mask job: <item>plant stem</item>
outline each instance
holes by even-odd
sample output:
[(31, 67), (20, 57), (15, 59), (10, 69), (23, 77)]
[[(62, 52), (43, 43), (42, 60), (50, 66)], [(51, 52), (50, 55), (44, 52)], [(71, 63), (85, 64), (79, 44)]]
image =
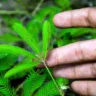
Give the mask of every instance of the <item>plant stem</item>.
[(36, 57), (39, 58), (44, 65), (46, 69), (54, 83), (60, 94), (60, 96), (65, 96), (64, 93), (59, 87), (53, 76), (50, 71), (49, 68), (48, 68), (46, 63), (44, 59), (43, 59), (37, 54), (36, 53)]
[(33, 12), (32, 11), (32, 15), (33, 17), (40, 8), (44, 0), (40, 0), (40, 1), (37, 5)]
[(42, 61), (45, 67), (53, 81), (56, 87), (60, 93), (61, 96), (65, 96), (64, 95), (62, 91), (59, 87), (55, 80), (48, 67), (47, 66), (46, 62), (43, 60)]
[(1, 15), (6, 14), (8, 15), (13, 14), (19, 14), (24, 15), (28, 13), (25, 11), (15, 11), (17, 10), (13, 11), (1, 10), (0, 9), (0, 13)]

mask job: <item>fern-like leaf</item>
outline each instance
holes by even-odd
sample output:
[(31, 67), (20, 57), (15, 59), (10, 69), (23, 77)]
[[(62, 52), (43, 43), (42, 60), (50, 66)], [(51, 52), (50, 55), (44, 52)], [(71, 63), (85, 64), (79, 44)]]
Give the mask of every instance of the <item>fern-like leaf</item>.
[(4, 53), (0, 53), (0, 59), (2, 59), (2, 58), (7, 56), (9, 54)]
[(43, 45), (42, 52), (45, 60), (47, 52), (49, 44), (51, 32), (51, 27), (49, 22), (47, 21), (45, 21), (43, 25), (42, 33), (43, 41), (42, 40)]
[(33, 93), (44, 83), (46, 76), (44, 75), (39, 75), (39, 74), (35, 72), (31, 72), (26, 80), (24, 84), (23, 90), (24, 94), (24, 96), (33, 96)]
[(18, 57), (11, 54), (9, 56), (9, 54), (1, 59), (0, 60), (0, 72), (8, 69), (13, 65), (14, 65), (15, 61), (16, 63), (17, 58)]
[(14, 31), (16, 31), (19, 35), (31, 48), (38, 54), (40, 53), (38, 44), (39, 43), (35, 42), (34, 37), (32, 37), (32, 33), (31, 35), (29, 31), (28, 33), (28, 30), (22, 25), (18, 23), (16, 23), (13, 25)]
[(54, 82), (52, 81), (47, 82), (44, 86), (43, 86), (39, 89), (35, 95), (36, 96), (51, 96), (60, 95), (59, 91), (58, 90), (54, 84)]
[(5, 79), (5, 78), (1, 76), (0, 79), (0, 93), (5, 96), (16, 96), (16, 94), (13, 88), (11, 88), (9, 84), (10, 84), (8, 79)]
[[(55, 96), (60, 95), (60, 94), (53, 81), (50, 81), (46, 83), (37, 91), (38, 92), (34, 95), (37, 96)], [(62, 91), (61, 84), (64, 88), (65, 86), (65, 89), (67, 89), (65, 85), (64, 87), (64, 85), (68, 84), (68, 81), (64, 80), (66, 79), (59, 78), (57, 79), (56, 80), (57, 84), (58, 84)]]

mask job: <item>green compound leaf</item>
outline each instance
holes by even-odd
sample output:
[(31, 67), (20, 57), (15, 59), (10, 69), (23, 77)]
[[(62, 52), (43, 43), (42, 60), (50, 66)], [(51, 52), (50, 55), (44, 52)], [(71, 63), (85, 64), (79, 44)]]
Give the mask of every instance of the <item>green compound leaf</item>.
[[(5, 34), (1, 35), (0, 36), (0, 42), (2, 42), (6, 43), (4, 42), (9, 43), (14, 43), (22, 40), (18, 37), (12, 34), (8, 33)], [(13, 37), (14, 37), (14, 38), (13, 39)]]
[(8, 54), (8, 55), (4, 57), (1, 59), (0, 60), (0, 72), (1, 72), (8, 69), (13, 65), (14, 65), (15, 61), (16, 63), (17, 58), (18, 57), (11, 54)]
[(44, 83), (46, 76), (44, 75), (39, 75), (39, 74), (35, 72), (31, 72), (28, 77), (25, 81), (23, 89), (24, 95), (25, 96), (33, 96), (33, 93)]
[(30, 31), (29, 33), (26, 28), (22, 25), (18, 23), (15, 23), (13, 26), (14, 31), (16, 31), (23, 40), (34, 50), (34, 53), (35, 51), (38, 55), (40, 53), (38, 44), (39, 43), (35, 42), (34, 37), (33, 38), (31, 33), (30, 35)]
[(0, 59), (2, 59), (2, 58), (7, 56), (9, 54), (4, 53), (0, 53)]
[(26, 62), (22, 61), (24, 62), (20, 63), (13, 68), (8, 71), (5, 75), (5, 76), (3, 77), (8, 78), (21, 72), (24, 72), (31, 69), (36, 66), (40, 64), (40, 62), (31, 62), (33, 61), (29, 62)]
[(42, 43), (43, 41), (42, 45), (43, 43), (42, 50), (42, 52), (45, 60), (47, 53), (47, 51), (49, 44), (51, 32), (51, 27), (49, 22), (47, 21), (45, 21), (43, 25), (42, 34), (43, 39)]
[[(59, 96), (60, 94), (53, 81), (48, 81), (50, 82), (47, 82), (39, 89), (35, 95), (36, 96)], [(56, 81), (59, 86), (61, 89), (62, 91), (62, 88), (67, 89), (67, 87), (63, 85), (69, 84), (68, 83), (68, 81), (62, 78), (57, 78)]]
[(15, 90), (12, 88), (11, 87), (9, 84), (10, 84), (9, 80), (1, 76), (0, 77), (0, 93), (3, 95), (0, 95), (0, 96), (4, 95), (2, 96), (16, 96)]
[(69, 80), (64, 78), (57, 78), (57, 83), (59, 86), (61, 90), (65, 90), (69, 88), (69, 86), (66, 86), (69, 84)]
[(35, 95), (36, 96), (51, 96), (60, 95), (59, 91), (58, 90), (54, 84), (54, 82), (52, 81), (50, 81), (48, 82), (39, 89)]
[(0, 53), (6, 54), (6, 55), (10, 54), (18, 56), (30, 56), (34, 57), (35, 56), (31, 54), (33, 53), (26, 51), (28, 50), (25, 50), (19, 47), (5, 44), (1, 44), (3, 45), (0, 45)]

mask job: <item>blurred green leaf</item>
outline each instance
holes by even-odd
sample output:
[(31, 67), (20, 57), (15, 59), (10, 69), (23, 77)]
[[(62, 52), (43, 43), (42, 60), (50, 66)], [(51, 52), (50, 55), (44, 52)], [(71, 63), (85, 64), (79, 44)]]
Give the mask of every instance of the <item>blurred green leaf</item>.
[(16, 22), (13, 26), (14, 31), (18, 33), (21, 38), (32, 48), (35, 53), (36, 51), (36, 54), (39, 54), (40, 52), (39, 45), (38, 47), (38, 42), (36, 42), (34, 36), (33, 38), (32, 34), (30, 34), (28, 30), (21, 24), (17, 23)]
[(71, 8), (70, 4), (71, 6), (71, 1), (69, 0), (54, 0), (56, 3), (58, 5), (64, 9), (66, 10)]
[[(5, 44), (5, 42), (10, 43), (14, 43), (22, 40), (21, 39), (21, 38), (18, 37), (9, 33), (5, 33), (7, 34), (0, 35), (0, 42), (4, 42)], [(13, 39), (13, 37), (14, 37), (14, 38)]]
[(1, 54), (0, 52), (0, 59), (1, 59), (6, 56), (9, 54), (7, 54), (2, 52)]
[(0, 59), (0, 72), (3, 71), (7, 70), (8, 69), (13, 65), (14, 65), (15, 61), (16, 63), (17, 58), (18, 57), (13, 55), (13, 54), (9, 54)]
[(23, 72), (33, 68), (34, 67), (40, 64), (40, 62), (30, 62), (32, 63), (28, 62), (22, 62), (24, 63), (20, 63), (13, 68), (6, 72), (8, 73), (5, 74), (5, 78), (8, 78), (21, 72)]
[(45, 21), (43, 25), (42, 32), (42, 39), (43, 37), (42, 41), (43, 39), (42, 44), (42, 51), (44, 58), (45, 60), (46, 58), (46, 57), (48, 49), (50, 43), (48, 42), (50, 42), (51, 32), (51, 26), (49, 21)]
[(33, 38), (34, 36), (35, 41), (39, 43), (40, 42), (40, 38), (39, 33), (41, 30), (41, 23), (39, 21), (35, 20), (33, 20), (33, 19), (29, 21), (26, 27), (27, 29), (30, 33), (31, 35), (32, 33)]
[(17, 17), (13, 17), (5, 15), (3, 16), (3, 20), (7, 27), (8, 26), (10, 28), (12, 28), (12, 25), (17, 22), (18, 23), (22, 23)]

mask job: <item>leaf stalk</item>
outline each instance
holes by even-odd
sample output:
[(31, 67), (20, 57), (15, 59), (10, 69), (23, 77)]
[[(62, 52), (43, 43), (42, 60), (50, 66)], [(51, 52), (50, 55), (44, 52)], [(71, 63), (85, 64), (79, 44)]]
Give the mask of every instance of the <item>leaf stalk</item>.
[(60, 96), (64, 96), (64, 93), (59, 87), (53, 76), (50, 71), (49, 68), (48, 68), (46, 63), (45, 60), (42, 60), (42, 62), (44, 65), (50, 76), (54, 83), (60, 94)]

